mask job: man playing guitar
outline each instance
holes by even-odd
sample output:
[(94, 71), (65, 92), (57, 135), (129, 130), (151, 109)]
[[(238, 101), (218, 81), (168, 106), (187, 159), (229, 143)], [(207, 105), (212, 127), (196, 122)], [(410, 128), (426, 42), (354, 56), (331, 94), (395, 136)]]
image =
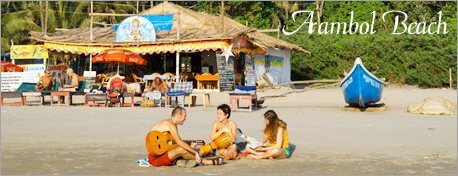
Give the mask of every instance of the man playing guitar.
[(221, 158), (206, 160), (208, 159), (202, 159), (199, 154), (194, 148), (197, 145), (194, 142), (189, 145), (181, 139), (178, 132), (177, 125), (183, 125), (186, 119), (186, 110), (181, 107), (177, 107), (173, 109), (170, 119), (162, 120), (155, 124), (150, 131), (155, 131), (163, 133), (169, 133), (172, 137), (174, 141), (178, 146), (174, 148), (167, 151), (159, 156), (155, 156), (155, 154), (150, 153), (148, 156), (148, 162), (152, 165), (157, 167), (162, 166), (170, 166), (176, 163), (177, 158), (181, 157), (186, 160), (194, 160), (198, 163), (202, 163), (205, 165), (219, 165), (224, 163), (224, 160)]

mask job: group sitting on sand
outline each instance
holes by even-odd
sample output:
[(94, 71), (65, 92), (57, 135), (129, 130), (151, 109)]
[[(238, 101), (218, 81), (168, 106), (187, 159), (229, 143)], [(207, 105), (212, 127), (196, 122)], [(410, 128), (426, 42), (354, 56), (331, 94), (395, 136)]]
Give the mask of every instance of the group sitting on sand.
[(229, 119), (231, 115), (231, 109), (227, 104), (223, 104), (217, 107), (217, 117), (210, 132), (211, 143), (197, 148), (197, 143), (194, 141), (185, 141), (181, 138), (177, 128), (178, 125), (183, 125), (187, 118), (186, 111), (182, 106), (174, 108), (170, 118), (162, 120), (154, 124), (147, 136), (146, 141), (146, 145), (149, 153), (147, 163), (155, 167), (176, 165), (180, 167), (193, 167), (197, 165), (221, 165), (226, 163), (226, 160), (235, 160), (245, 156), (249, 159), (281, 159), (288, 158), (292, 155), (289, 146), (289, 139), (288, 135), (287, 124), (279, 118), (275, 111), (269, 110), (264, 113), (264, 139), (260, 142), (256, 142), (251, 138), (244, 135), (235, 122)]

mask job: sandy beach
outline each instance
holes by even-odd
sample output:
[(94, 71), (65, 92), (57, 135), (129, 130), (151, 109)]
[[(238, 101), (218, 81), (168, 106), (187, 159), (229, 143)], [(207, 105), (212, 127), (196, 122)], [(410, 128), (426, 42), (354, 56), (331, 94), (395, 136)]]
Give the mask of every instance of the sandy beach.
[[(170, 116), (171, 108), (106, 108), (102, 107), (90, 108), (79, 105), (69, 107), (31, 106), (20, 107), (10, 106), (1, 107), (1, 175), (167, 175), (391, 175), (457, 175), (457, 116), (417, 115), (406, 112), (408, 105), (419, 103), (427, 97), (443, 97), (456, 103), (457, 91), (448, 89), (422, 89), (413, 87), (385, 88), (382, 100), (388, 107), (388, 111), (378, 112), (358, 112), (344, 111), (345, 102), (340, 87), (308, 90), (289, 94), (290, 89), (268, 90), (258, 93), (258, 97), (264, 97), (263, 107), (253, 112), (234, 112), (230, 117), (246, 135), (261, 139), (263, 126), (263, 113), (269, 109), (275, 110), (288, 125), (290, 142), (296, 145), (296, 149), (290, 159), (274, 161), (265, 160), (253, 161), (245, 158), (220, 166), (199, 167), (186, 169), (175, 167), (147, 168), (139, 167), (136, 162), (138, 159), (145, 158), (147, 153), (144, 142), (145, 136), (154, 122)], [(183, 126), (178, 128), (183, 139), (203, 139), (208, 143), (211, 126), (216, 116), (216, 106), (229, 101), (228, 93), (212, 93), (212, 107), (202, 107), (200, 97), (197, 101), (198, 106), (187, 108), (188, 119)], [(83, 103), (82, 97), (77, 97), (75, 103)]]

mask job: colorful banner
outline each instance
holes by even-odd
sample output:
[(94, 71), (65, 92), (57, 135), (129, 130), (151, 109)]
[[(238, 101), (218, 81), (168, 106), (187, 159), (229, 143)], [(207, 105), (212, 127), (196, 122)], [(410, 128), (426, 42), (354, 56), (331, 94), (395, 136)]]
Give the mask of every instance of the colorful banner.
[[(161, 30), (166, 31), (170, 31), (173, 26), (173, 14), (166, 14), (164, 15), (145, 15), (141, 16), (144, 17), (150, 21), (152, 23), (155, 30), (156, 31)], [(119, 24), (115, 24), (112, 28), (116, 31), (118, 30), (119, 26)]]
[(253, 55), (252, 55), (254, 62), (256, 65), (265, 65), (265, 55), (259, 54), (255, 54)]
[(116, 32), (116, 42), (136, 42), (145, 41), (152, 42), (156, 41), (156, 34), (152, 23), (145, 18), (140, 16), (132, 16), (122, 21), (119, 26), (117, 31)]
[(44, 59), (48, 58), (48, 52), (45, 48), (44, 45), (15, 45), (11, 46), (11, 51), (10, 53), (11, 59)]

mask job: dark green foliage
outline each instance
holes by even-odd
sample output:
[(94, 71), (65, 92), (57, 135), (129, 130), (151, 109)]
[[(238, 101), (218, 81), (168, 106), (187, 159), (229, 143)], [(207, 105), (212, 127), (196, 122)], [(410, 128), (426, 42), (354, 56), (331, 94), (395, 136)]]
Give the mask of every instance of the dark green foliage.
[[(344, 70), (348, 72), (352, 67), (355, 57), (361, 57), (366, 68), (381, 78), (386, 78), (387, 82), (395, 83), (417, 85), (421, 87), (449, 87), (449, 68), (452, 68), (453, 85), (456, 86), (457, 65), (456, 2), (325, 2), (324, 21), (334, 22), (339, 21), (349, 21), (349, 11), (355, 11), (355, 21), (370, 21), (372, 10), (377, 11), (376, 24), (377, 33), (373, 35), (334, 35), (307, 34), (306, 29), (302, 29), (297, 33), (290, 36), (282, 35), (282, 39), (297, 44), (313, 53), (309, 56), (299, 53), (293, 53), (292, 60), (292, 80), (325, 79), (333, 79), (344, 77)], [(403, 11), (409, 14), (409, 22), (418, 21), (437, 21), (437, 12), (442, 10), (443, 18), (447, 23), (448, 34), (432, 35), (392, 35), (393, 20), (382, 24), (381, 17), (382, 13), (392, 9)], [(299, 24), (293, 24), (288, 28), (296, 29)], [(315, 7), (310, 5), (309, 10)]]

